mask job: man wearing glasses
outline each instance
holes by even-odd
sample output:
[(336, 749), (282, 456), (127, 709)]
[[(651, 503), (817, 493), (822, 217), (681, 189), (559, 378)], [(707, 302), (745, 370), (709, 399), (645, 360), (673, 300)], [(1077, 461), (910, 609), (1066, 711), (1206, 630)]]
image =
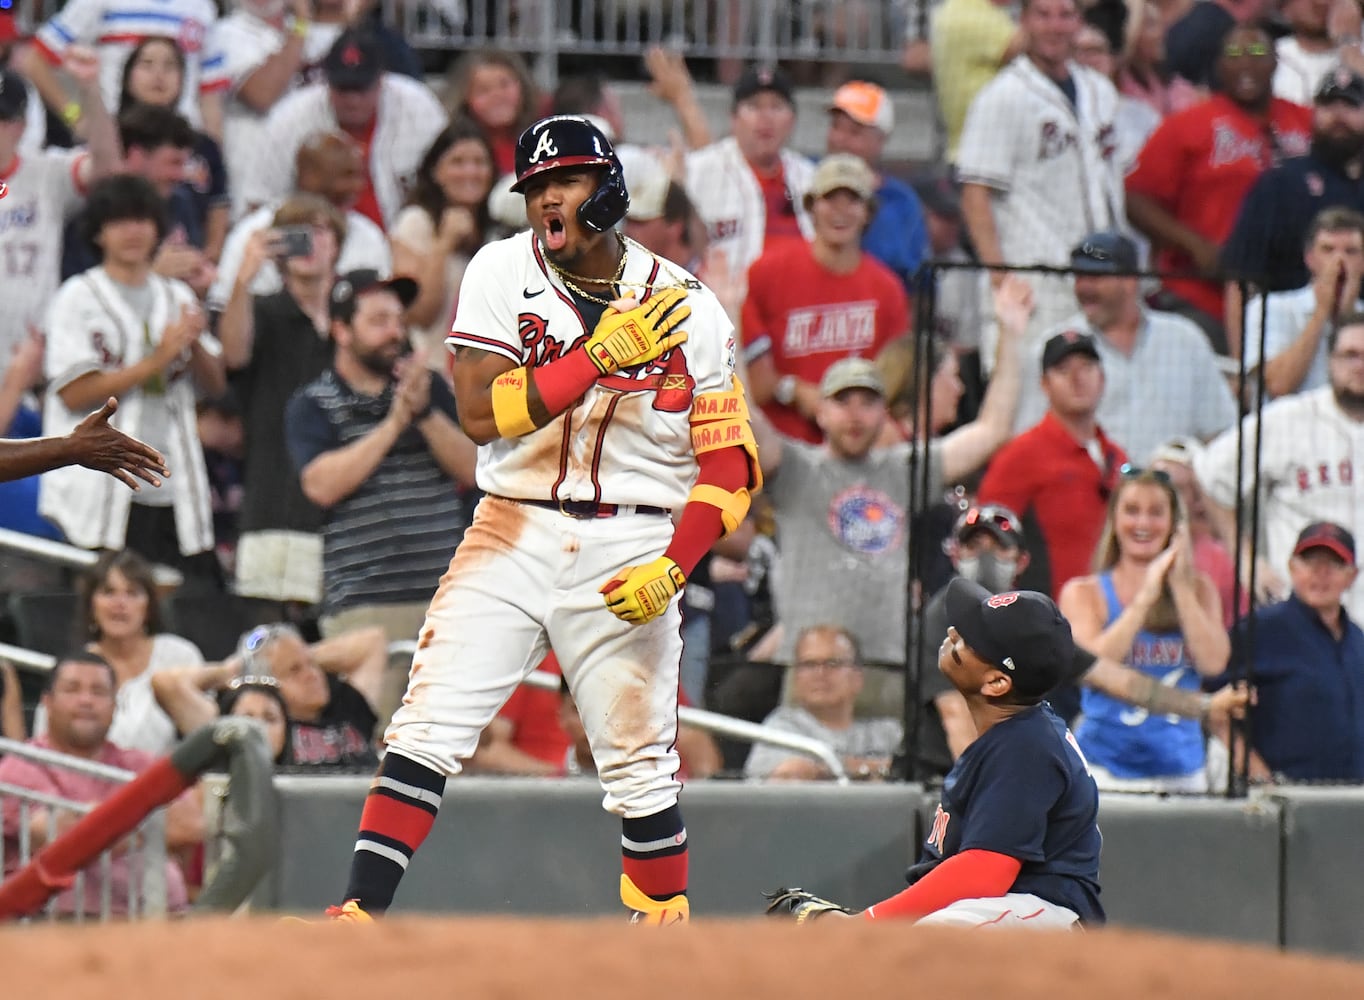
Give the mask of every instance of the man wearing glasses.
[[(796, 642), (794, 663), (790, 678), (791, 704), (777, 708), (764, 721), (765, 726), (784, 732), (822, 740), (838, 754), (851, 778), (869, 780), (885, 777), (901, 738), (902, 726), (898, 719), (887, 717), (854, 719), (854, 707), (863, 685), (863, 671), (856, 641), (848, 630), (834, 625), (817, 625), (803, 629)], [(815, 780), (833, 777), (819, 762), (784, 749), (756, 743), (745, 766), (745, 777), (769, 780)]]
[[(1228, 537), (1234, 537), (1234, 510), (1239, 492), (1248, 502), (1255, 484), (1260, 488), (1260, 558), (1255, 596), (1261, 600), (1286, 598), (1289, 589), (1280, 575), (1293, 553), (1299, 532), (1311, 522), (1329, 521), (1357, 534), (1364, 521), (1364, 471), (1355, 467), (1364, 455), (1364, 312), (1345, 316), (1327, 340), (1329, 385), (1275, 399), (1263, 407), (1257, 434), (1255, 414), (1246, 417), (1242, 436), (1244, 453), (1238, 478), (1238, 428), (1229, 428), (1195, 458), (1194, 468)], [(1355, 583), (1342, 600), (1352, 620), (1364, 620), (1364, 588)], [(1256, 476), (1255, 447), (1258, 435), (1261, 453)]]

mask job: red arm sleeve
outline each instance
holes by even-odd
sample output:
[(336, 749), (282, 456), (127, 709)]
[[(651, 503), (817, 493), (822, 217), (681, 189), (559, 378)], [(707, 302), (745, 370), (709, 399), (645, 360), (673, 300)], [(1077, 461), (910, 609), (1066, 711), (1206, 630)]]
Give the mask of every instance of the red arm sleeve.
[[(691, 501), (684, 506), (671, 543), (665, 553), (688, 577), (702, 557), (723, 534), (724, 528), (720, 510), (708, 503)], [(724, 447), (704, 453), (698, 458), (699, 471), (697, 483), (713, 485), (731, 492), (744, 489), (749, 485), (750, 468), (747, 454), (743, 447)]]
[(998, 897), (1008, 893), (1023, 866), (1019, 860), (999, 853), (983, 850), (968, 850), (945, 860), (917, 883), (894, 896), (863, 911), (861, 918), (872, 921), (886, 919), (919, 918), (959, 900)]

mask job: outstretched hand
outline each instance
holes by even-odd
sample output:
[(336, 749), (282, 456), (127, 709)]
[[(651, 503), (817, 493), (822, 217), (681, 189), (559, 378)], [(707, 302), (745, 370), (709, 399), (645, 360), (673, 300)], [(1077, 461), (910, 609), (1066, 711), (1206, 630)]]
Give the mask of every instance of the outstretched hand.
[(142, 442), (123, 433), (109, 424), (109, 418), (117, 411), (118, 401), (111, 396), (102, 408), (83, 419), (67, 437), (75, 450), (74, 459), (80, 466), (109, 474), (135, 490), (141, 490), (137, 479), (156, 487), (161, 486), (162, 478), (170, 475), (163, 457), (159, 452)]

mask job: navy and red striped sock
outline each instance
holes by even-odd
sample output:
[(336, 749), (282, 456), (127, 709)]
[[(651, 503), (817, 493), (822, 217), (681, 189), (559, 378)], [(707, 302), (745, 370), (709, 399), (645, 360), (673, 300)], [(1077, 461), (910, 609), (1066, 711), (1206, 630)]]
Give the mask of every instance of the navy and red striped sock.
[(438, 812), (446, 780), (443, 774), (391, 751), (386, 756), (367, 796), (362, 815), (345, 898), (357, 900), (362, 909), (372, 915), (381, 914), (390, 907), (397, 888), (413, 855), (429, 833)]
[(641, 892), (660, 902), (687, 891), (688, 872), (687, 836), (679, 806), (675, 804), (661, 812), (647, 817), (622, 819), (622, 871)]

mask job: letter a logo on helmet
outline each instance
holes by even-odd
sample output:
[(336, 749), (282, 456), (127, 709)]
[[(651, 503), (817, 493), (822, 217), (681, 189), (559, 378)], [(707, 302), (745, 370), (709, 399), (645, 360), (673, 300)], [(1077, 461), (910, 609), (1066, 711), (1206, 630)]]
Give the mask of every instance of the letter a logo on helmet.
[(549, 130), (542, 132), (529, 158), (531, 164), (540, 164), (545, 157), (553, 158), (559, 156), (559, 150), (554, 141), (553, 136)]

